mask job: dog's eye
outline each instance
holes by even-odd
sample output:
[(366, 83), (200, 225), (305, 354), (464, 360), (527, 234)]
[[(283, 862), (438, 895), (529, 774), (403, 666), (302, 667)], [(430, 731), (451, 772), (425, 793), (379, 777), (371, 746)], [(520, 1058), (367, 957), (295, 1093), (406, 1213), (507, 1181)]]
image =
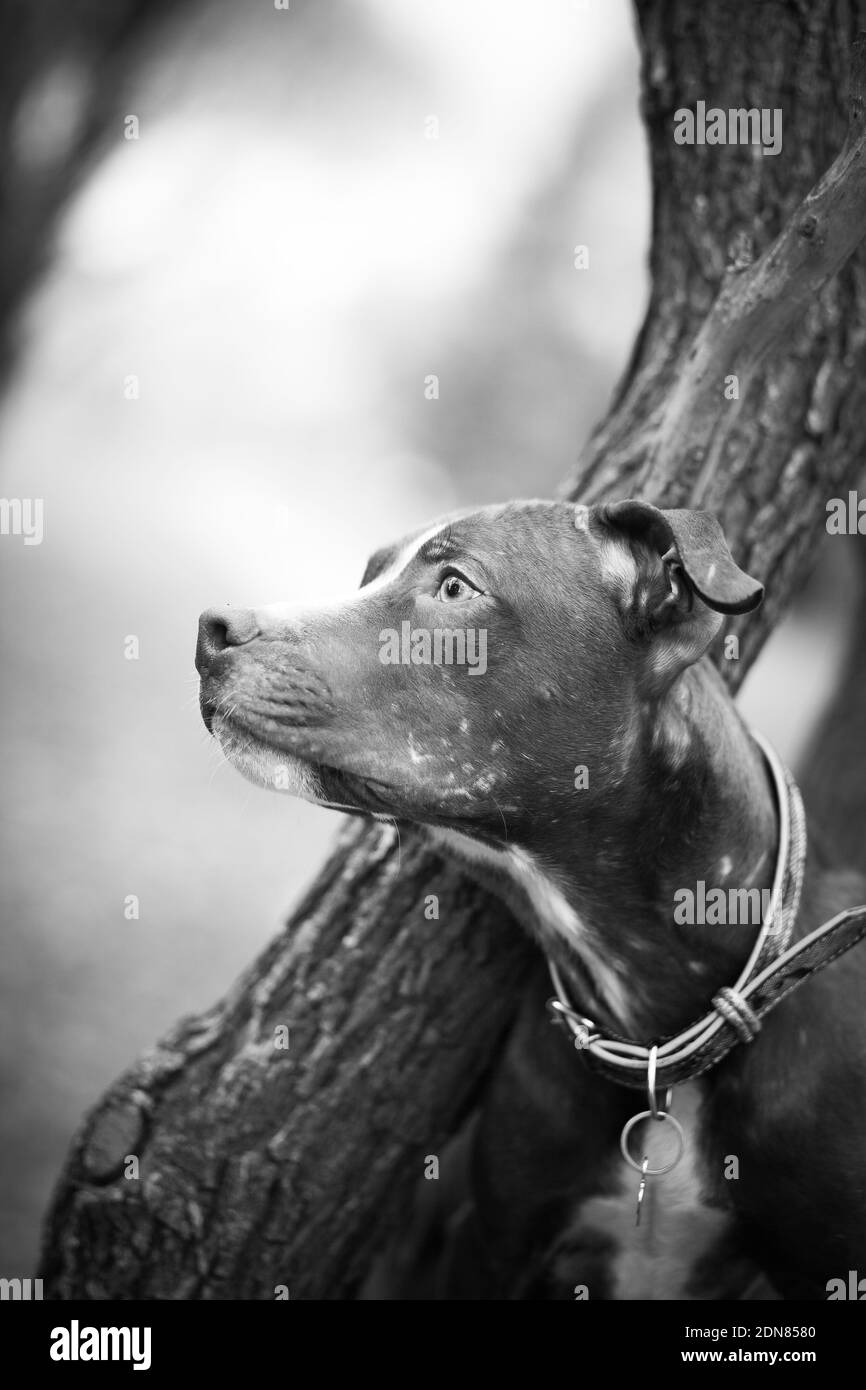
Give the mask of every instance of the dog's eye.
[(451, 572), (443, 579), (437, 593), (437, 599), (447, 603), (458, 602), (475, 596), (479, 591), (459, 574)]

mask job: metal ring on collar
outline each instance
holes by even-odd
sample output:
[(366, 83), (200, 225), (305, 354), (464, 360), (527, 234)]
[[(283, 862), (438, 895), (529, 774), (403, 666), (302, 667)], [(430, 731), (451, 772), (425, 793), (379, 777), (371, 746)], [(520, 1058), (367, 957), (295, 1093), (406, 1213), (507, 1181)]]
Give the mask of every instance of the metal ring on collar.
[(671, 1171), (679, 1162), (683, 1155), (685, 1145), (684, 1134), (681, 1124), (671, 1113), (660, 1111), (654, 1116), (652, 1110), (646, 1110), (631, 1117), (626, 1123), (621, 1133), (620, 1146), (622, 1154), (627, 1163), (637, 1172), (644, 1173), (643, 1162), (635, 1161), (628, 1149), (628, 1138), (634, 1126), (645, 1119), (654, 1118), (660, 1121), (668, 1121), (674, 1128), (678, 1146), (677, 1153), (671, 1161), (654, 1169), (647, 1168), (644, 1175), (648, 1177), (658, 1177)]

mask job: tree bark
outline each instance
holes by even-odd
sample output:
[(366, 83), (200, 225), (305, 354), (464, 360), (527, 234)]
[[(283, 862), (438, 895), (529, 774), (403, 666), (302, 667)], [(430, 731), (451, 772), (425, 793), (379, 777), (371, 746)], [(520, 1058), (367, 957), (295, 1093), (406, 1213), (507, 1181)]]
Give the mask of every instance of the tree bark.
[(859, 571), (859, 598), (842, 673), (835, 693), (819, 722), (803, 761), (800, 778), (801, 788), (816, 827), (820, 828), (822, 846), (829, 861), (854, 869), (866, 877), (866, 689), (866, 553), (861, 536), (839, 542), (851, 546)]
[[(272, 1298), (279, 1284), (301, 1298), (351, 1298), (376, 1249), (404, 1215), (427, 1154), (437, 1153), (475, 1101), (511, 1019), (533, 950), (504, 910), (406, 829), (401, 847), (390, 828), (352, 825), (288, 927), (212, 1012), (184, 1023), (118, 1081), (89, 1116), (74, 1143), (47, 1222), (42, 1273), (48, 1297)], [(823, 182), (812, 211), (796, 210), (845, 144), (852, 41), (866, 21), (866, 4), (818, 4), (641, 0), (637, 8), (643, 57), (643, 100), (654, 182), (651, 298), (646, 319), (611, 410), (568, 483), (568, 495), (591, 501), (638, 494), (662, 505), (704, 505), (720, 515), (738, 563), (768, 582), (765, 606), (741, 624), (741, 659), (719, 662), (734, 689), (807, 570), (814, 541), (825, 524), (825, 504), (854, 478), (866, 435), (864, 258), (859, 251), (836, 273), (866, 229), (861, 117), (856, 108), (838, 184)], [(783, 150), (775, 158), (743, 146), (679, 146), (673, 140), (673, 113), (700, 100), (719, 107), (783, 108)], [(756, 289), (772, 280), (778, 311), (755, 305)], [(725, 376), (740, 377), (740, 400), (724, 399)], [(427, 893), (439, 895), (439, 921), (424, 916)], [(137, 1156), (141, 1176), (124, 1177), (125, 1155)], [(274, 1047), (274, 1029), (290, 1029), (289, 1049)]]

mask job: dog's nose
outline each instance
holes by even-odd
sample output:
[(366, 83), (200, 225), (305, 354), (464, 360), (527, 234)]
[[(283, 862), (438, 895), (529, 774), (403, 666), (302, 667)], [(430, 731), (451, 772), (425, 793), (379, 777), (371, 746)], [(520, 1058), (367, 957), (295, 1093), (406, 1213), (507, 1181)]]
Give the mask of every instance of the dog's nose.
[(227, 607), (208, 609), (200, 616), (196, 660), (196, 667), (201, 674), (208, 668), (214, 657), (228, 648), (241, 646), (253, 640), (259, 633), (260, 629), (254, 613), (247, 609), (235, 609)]

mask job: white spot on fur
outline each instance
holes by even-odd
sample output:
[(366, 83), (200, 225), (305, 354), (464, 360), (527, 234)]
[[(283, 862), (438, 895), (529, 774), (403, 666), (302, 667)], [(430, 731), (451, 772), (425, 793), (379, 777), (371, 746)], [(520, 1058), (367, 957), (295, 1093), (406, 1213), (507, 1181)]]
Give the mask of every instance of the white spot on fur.
[(435, 841), (454, 850), (463, 861), (484, 864), (509, 878), (522, 892), (539, 927), (564, 939), (576, 953), (589, 973), (597, 993), (624, 1031), (628, 1028), (630, 1014), (626, 992), (615, 965), (603, 956), (589, 929), (569, 903), (556, 883), (540, 867), (529, 852), (517, 846), (500, 850), (474, 840), (451, 828), (427, 827)]
[[(690, 1082), (676, 1090), (671, 1111), (684, 1127), (685, 1143), (682, 1159), (670, 1173), (648, 1181), (642, 1207), (640, 1227), (634, 1224), (639, 1175), (618, 1156), (615, 1161), (621, 1174), (618, 1190), (610, 1195), (592, 1197), (580, 1204), (561, 1242), (579, 1245), (583, 1232), (602, 1232), (615, 1242), (612, 1297), (617, 1301), (674, 1300), (695, 1295), (691, 1284), (696, 1266), (719, 1243), (732, 1219), (729, 1213), (705, 1204), (698, 1154), (698, 1113), (704, 1083)], [(670, 1158), (672, 1126), (649, 1122), (631, 1132), (631, 1152), (636, 1159), (648, 1154), (651, 1168)], [(568, 1278), (580, 1276), (569, 1267)]]
[(414, 735), (410, 732), (408, 735), (408, 749), (411, 762), (416, 765), (429, 760), (432, 755), (419, 752), (415, 745)]
[(599, 546), (600, 571), (603, 579), (616, 591), (619, 597), (625, 600), (629, 599), (637, 582), (638, 574), (636, 563), (630, 552), (620, 542), (604, 539)]

